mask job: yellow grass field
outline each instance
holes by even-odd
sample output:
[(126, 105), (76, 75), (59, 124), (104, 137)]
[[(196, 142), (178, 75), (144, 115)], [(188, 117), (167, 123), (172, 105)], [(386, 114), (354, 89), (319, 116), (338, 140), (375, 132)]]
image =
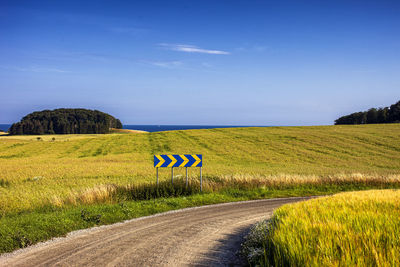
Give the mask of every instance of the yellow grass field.
[[(256, 179), (260, 181), (278, 181), (282, 183), (301, 183), (305, 181), (313, 181), (321, 184), (325, 179), (352, 180), (378, 179), (386, 181), (398, 181), (400, 176), (400, 124), (387, 124), (382, 125), (328, 126), (304, 127), (232, 128), (219, 129), (174, 131), (142, 134), (136, 133), (129, 134), (121, 133), (102, 135), (56, 135), (34, 136), (0, 136), (0, 183), (0, 214), (33, 209), (44, 205), (62, 203), (66, 199), (109, 185), (123, 185), (155, 182), (155, 171), (153, 167), (153, 155), (161, 153), (186, 154), (203, 154), (205, 180), (209, 177), (221, 179)], [(170, 169), (160, 169), (160, 176), (162, 180), (170, 179)], [(195, 179), (198, 174), (198, 169), (191, 168), (189, 172)], [(175, 175), (184, 175), (184, 169), (176, 168)]]
[(125, 129), (121, 129), (111, 128), (111, 132), (114, 133), (148, 133), (147, 131), (137, 130)]
[(284, 264), (294, 266), (400, 266), (400, 190), (372, 190), (368, 191), (342, 193), (331, 196), (284, 206), (275, 211), (272, 221), (272, 225), (267, 236), (267, 246), (269, 253), (270, 264), (277, 266)]

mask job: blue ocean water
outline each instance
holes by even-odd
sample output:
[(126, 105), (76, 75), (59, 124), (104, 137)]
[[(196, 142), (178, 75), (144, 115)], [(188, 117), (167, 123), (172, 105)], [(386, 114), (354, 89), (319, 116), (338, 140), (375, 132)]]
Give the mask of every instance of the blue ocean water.
[[(203, 129), (224, 128), (245, 127), (253, 127), (251, 126), (239, 126), (217, 125), (123, 125), (123, 128), (126, 129), (139, 130), (151, 132), (167, 131), (176, 130), (180, 130), (199, 129)], [(0, 124), (0, 130), (6, 131), (10, 128), (11, 124)], [(256, 126), (259, 127), (261, 126)], [(263, 126), (266, 127), (268, 126)]]
[(237, 126), (217, 125), (123, 125), (123, 128), (126, 129), (141, 130), (151, 132), (169, 131), (174, 130), (181, 130), (200, 129), (204, 129), (223, 128), (244, 127), (252, 127), (250, 126)]
[(11, 126), (11, 124), (0, 124), (0, 131), (8, 131), (8, 130)]

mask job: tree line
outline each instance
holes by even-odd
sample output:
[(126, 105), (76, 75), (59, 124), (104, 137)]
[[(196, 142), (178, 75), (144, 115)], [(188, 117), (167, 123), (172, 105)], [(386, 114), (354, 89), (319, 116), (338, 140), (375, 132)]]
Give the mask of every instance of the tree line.
[(400, 101), (388, 107), (381, 108), (375, 109), (377, 108), (372, 108), (367, 111), (360, 112), (356, 112), (339, 118), (335, 121), (335, 125), (344, 124), (362, 124), (385, 123), (400, 123)]
[(29, 135), (31, 134), (35, 135), (50, 134), (102, 134), (109, 133), (111, 128), (121, 129), (122, 125), (121, 121), (106, 113), (97, 110), (79, 109), (63, 109), (47, 110), (39, 111), (31, 113), (23, 117), (21, 121), (13, 124), (9, 131), (9, 135), (21, 135), (25, 134)]

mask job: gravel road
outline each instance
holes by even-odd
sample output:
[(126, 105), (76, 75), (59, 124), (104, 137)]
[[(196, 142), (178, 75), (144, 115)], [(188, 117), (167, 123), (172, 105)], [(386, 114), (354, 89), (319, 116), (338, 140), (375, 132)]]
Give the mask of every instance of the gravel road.
[(241, 266), (245, 264), (237, 255), (241, 243), (250, 226), (261, 219), (269, 218), (272, 214), (273, 210), (284, 204), (304, 200), (309, 198), (282, 198), (275, 199), (229, 203), (178, 210), (131, 220), (121, 223), (77, 231), (69, 234), (64, 238), (59, 238), (11, 253), (0, 256), (0, 266), (140, 266)]

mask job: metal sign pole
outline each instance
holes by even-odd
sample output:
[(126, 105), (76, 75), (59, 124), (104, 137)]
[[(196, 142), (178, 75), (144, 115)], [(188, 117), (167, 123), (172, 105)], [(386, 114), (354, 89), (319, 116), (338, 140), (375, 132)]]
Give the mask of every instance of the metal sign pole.
[(173, 185), (173, 179), (174, 175), (173, 166), (171, 169), (171, 182)]
[(200, 167), (200, 192), (202, 192), (202, 167)]
[(158, 187), (159, 184), (159, 179), (158, 166), (156, 169), (156, 174), (157, 180), (156, 181)]
[(188, 187), (188, 167), (186, 167), (186, 187)]

